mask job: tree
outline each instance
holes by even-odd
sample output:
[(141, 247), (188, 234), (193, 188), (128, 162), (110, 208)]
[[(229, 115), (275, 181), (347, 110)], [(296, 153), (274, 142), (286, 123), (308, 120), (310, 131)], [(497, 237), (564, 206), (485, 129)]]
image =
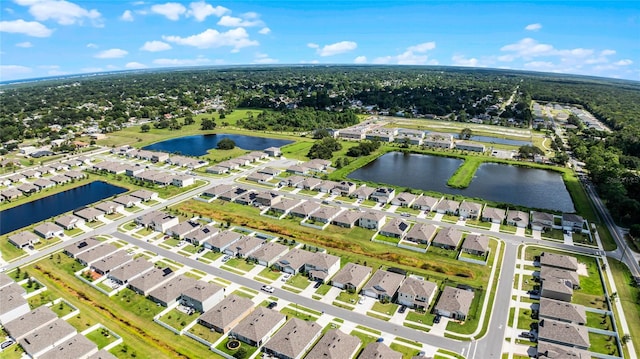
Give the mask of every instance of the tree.
[(149, 131), (151, 128), (149, 124), (146, 123), (142, 125), (140, 129), (141, 129), (141, 132), (145, 133)]
[(204, 119), (203, 117), (201, 124), (201, 130), (205, 131), (208, 130), (213, 130), (216, 128), (216, 124), (213, 120), (209, 119)]
[(237, 359), (243, 359), (246, 357), (247, 353), (246, 354), (246, 349), (242, 347), (240, 347), (234, 352), (233, 357)]
[(460, 133), (459, 138), (464, 140), (468, 140), (471, 138), (472, 134), (472, 130), (469, 128), (464, 128)]
[(316, 141), (309, 151), (307, 155), (308, 157), (313, 159), (317, 158), (324, 159), (331, 159), (333, 156), (333, 152), (340, 150), (342, 146), (338, 141), (330, 137), (326, 137), (319, 141)]
[(187, 115), (184, 120), (184, 125), (190, 125), (194, 123), (196, 123), (195, 122), (194, 118), (191, 115)]
[(533, 158), (535, 154), (536, 155), (544, 155), (544, 152), (537, 147), (530, 145), (524, 145), (519, 148), (519, 156), (522, 158)]
[(234, 149), (236, 145), (234, 141), (228, 138), (225, 138), (220, 141), (219, 141), (217, 145), (217, 149), (222, 150), (229, 150)]

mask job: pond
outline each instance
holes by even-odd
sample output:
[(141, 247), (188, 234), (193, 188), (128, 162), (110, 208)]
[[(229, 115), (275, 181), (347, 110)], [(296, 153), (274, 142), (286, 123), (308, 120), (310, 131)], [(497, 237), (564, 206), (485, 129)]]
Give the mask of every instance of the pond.
[(534, 208), (538, 208), (566, 212), (575, 212), (573, 203), (560, 174), (553, 171), (516, 166), (491, 163), (484, 163), (478, 169), (469, 187), (465, 189), (457, 189), (451, 188), (446, 185), (449, 178), (463, 161), (459, 159), (417, 154), (405, 154), (398, 152), (391, 152), (382, 156), (363, 167), (349, 174), (349, 178), (367, 181), (386, 183), (398, 186), (438, 192), (445, 194), (453, 194)]
[(113, 185), (100, 181), (96, 181), (62, 192), (58, 193), (2, 211), (0, 211), (0, 235), (2, 235), (61, 214), (127, 191), (127, 189)]
[(173, 153), (178, 153), (190, 156), (201, 156), (207, 154), (208, 150), (216, 148), (219, 141), (226, 138), (233, 140), (237, 147), (247, 150), (263, 150), (270, 147), (281, 147), (294, 141), (278, 139), (243, 135), (225, 134), (209, 134), (207, 135), (197, 135), (181, 137), (159, 142), (143, 147), (144, 150), (149, 150)]

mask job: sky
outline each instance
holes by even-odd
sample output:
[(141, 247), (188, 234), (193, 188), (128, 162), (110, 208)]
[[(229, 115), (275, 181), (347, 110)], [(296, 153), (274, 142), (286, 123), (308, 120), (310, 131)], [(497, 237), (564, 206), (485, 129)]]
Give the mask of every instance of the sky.
[(3, 0), (0, 4), (0, 81), (107, 71), (170, 67), (266, 64), (369, 64), (469, 66), (565, 73), (640, 80), (640, 1), (536, 1), (532, 2), (498, 1), (439, 1), (315, 0), (139, 1)]

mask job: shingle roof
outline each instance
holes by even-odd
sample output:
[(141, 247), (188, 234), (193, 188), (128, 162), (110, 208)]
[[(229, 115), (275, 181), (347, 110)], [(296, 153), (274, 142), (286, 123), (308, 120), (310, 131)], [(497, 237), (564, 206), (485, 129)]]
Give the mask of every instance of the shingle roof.
[(481, 252), (487, 252), (489, 249), (489, 239), (487, 236), (476, 234), (469, 234), (465, 239), (462, 245), (462, 249)]
[(542, 341), (551, 341), (564, 343), (579, 347), (589, 347), (590, 345), (588, 330), (585, 326), (579, 326), (574, 324), (566, 323), (548, 319), (544, 319), (540, 321), (539, 326), (538, 338)]
[(230, 294), (208, 311), (199, 317), (199, 321), (203, 322), (215, 327), (223, 329), (245, 314), (253, 309), (254, 304), (251, 299), (238, 296), (234, 294)]
[(436, 235), (432, 242), (432, 243), (436, 243), (450, 246), (457, 247), (462, 239), (462, 232), (452, 227), (448, 227), (440, 230)]
[(320, 333), (322, 328), (319, 324), (302, 320), (297, 318), (292, 318), (265, 344), (264, 348), (280, 354), (290, 358), (298, 358), (304, 351)]
[(578, 262), (576, 258), (571, 256), (566, 255), (562, 255), (549, 252), (543, 252), (540, 257), (540, 264), (544, 266), (549, 266), (561, 268), (576, 271), (578, 268)]
[(99, 245), (103, 243), (102, 242), (92, 237), (86, 239), (69, 245), (63, 248), (65, 251), (69, 253), (74, 257), (76, 257), (78, 253), (81, 253)]
[(418, 279), (411, 277), (407, 277), (404, 281), (398, 291), (400, 293), (404, 293), (411, 294), (414, 298), (417, 296), (427, 298), (431, 298), (437, 289), (437, 284), (432, 282)]
[(109, 273), (109, 277), (112, 277), (124, 282), (125, 282), (136, 276), (149, 270), (153, 267), (152, 263), (143, 258), (138, 258), (114, 269)]
[(146, 292), (157, 285), (173, 277), (175, 273), (173, 272), (167, 267), (163, 269), (155, 268), (148, 272), (130, 281), (129, 286), (134, 287), (141, 291)]
[(545, 317), (565, 321), (569, 321), (578, 324), (585, 324), (587, 319), (585, 308), (582, 306), (561, 301), (545, 298), (540, 298), (539, 313), (540, 317)]
[(81, 334), (77, 334), (70, 339), (54, 347), (38, 358), (43, 359), (58, 359), (81, 358), (94, 351), (97, 350), (96, 344)]
[(199, 302), (203, 302), (215, 295), (219, 292), (223, 290), (223, 288), (215, 284), (201, 281), (197, 281), (195, 285), (187, 289), (182, 291), (182, 295), (190, 298), (195, 300)]
[(185, 291), (196, 285), (198, 281), (196, 279), (182, 275), (178, 275), (172, 279), (168, 282), (155, 289), (149, 293), (149, 296), (157, 299), (165, 303), (169, 303), (175, 300)]
[(457, 312), (462, 313), (466, 316), (469, 312), (470, 307), (474, 298), (474, 292), (458, 288), (448, 286), (445, 287), (435, 308), (439, 310), (450, 312)]
[(501, 221), (505, 219), (506, 211), (503, 209), (492, 207), (485, 206), (485, 207), (482, 212), (482, 217), (485, 218), (489, 218), (493, 220), (496, 219), (500, 221)]
[(359, 338), (345, 333), (337, 329), (331, 329), (325, 333), (304, 359), (341, 359), (350, 358), (360, 346), (361, 342)]
[(332, 279), (333, 282), (344, 284), (350, 284), (358, 288), (368, 277), (372, 273), (372, 268), (353, 263), (347, 263)]
[(247, 338), (255, 342), (259, 341), (277, 325), (281, 321), (287, 317), (279, 312), (262, 307), (258, 307), (248, 316), (239, 323), (232, 331), (245, 338)]
[(400, 286), (405, 277), (399, 274), (390, 272), (383, 270), (377, 270), (374, 274), (369, 280), (363, 288), (363, 290), (373, 291), (379, 294), (384, 294), (389, 296), (393, 296), (396, 292)]
[(73, 333), (76, 333), (76, 329), (65, 321), (61, 319), (57, 319), (49, 324), (41, 327), (29, 334), (19, 340), (20, 344), (27, 353), (32, 354), (39, 353), (44, 349), (53, 345), (67, 336)]
[(284, 245), (278, 243), (272, 242), (268, 242), (259, 248), (254, 252), (250, 256), (259, 260), (270, 262), (284, 251), (288, 249), (288, 247)]
[(383, 343), (375, 342), (367, 345), (358, 357), (358, 359), (402, 359), (402, 354), (391, 349)]
[(58, 318), (57, 314), (52, 311), (48, 306), (41, 306), (9, 322), (3, 324), (4, 329), (14, 338), (19, 339), (26, 334), (43, 325), (49, 323)]
[(558, 359), (590, 359), (592, 358), (589, 352), (576, 348), (544, 342), (539, 342), (537, 350), (539, 358)]
[(422, 223), (417, 223), (407, 232), (406, 239), (415, 241), (420, 242), (428, 242), (433, 236), (437, 228), (435, 225)]

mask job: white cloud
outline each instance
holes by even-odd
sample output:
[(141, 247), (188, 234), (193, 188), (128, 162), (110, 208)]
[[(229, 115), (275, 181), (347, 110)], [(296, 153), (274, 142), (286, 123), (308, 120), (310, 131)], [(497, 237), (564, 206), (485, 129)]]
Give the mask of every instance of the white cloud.
[(538, 41), (531, 38), (525, 38), (516, 43), (503, 46), (500, 50), (506, 52), (510, 52), (512, 53), (510, 58), (513, 59), (520, 57), (527, 59), (539, 56), (545, 56), (552, 55), (557, 52), (552, 45), (539, 43)]
[(82, 24), (85, 19), (90, 20), (94, 26), (102, 26), (101, 18), (101, 14), (95, 9), (88, 10), (74, 3), (64, 0), (14, 0), (17, 4), (29, 7), (29, 12), (37, 21), (53, 20), (62, 25)]
[(476, 67), (478, 66), (478, 62), (479, 62), (477, 58), (465, 58), (464, 56), (460, 55), (454, 55), (452, 58), (452, 64), (455, 66)]
[(611, 49), (604, 49), (606, 50), (602, 50), (600, 53), (601, 56), (608, 56), (616, 54), (616, 51)]
[(162, 51), (169, 50), (172, 48), (170, 44), (160, 41), (147, 41), (140, 49), (140, 50), (152, 52), (157, 52)]
[(105, 50), (99, 53), (94, 56), (95, 58), (104, 59), (121, 58), (127, 55), (129, 53), (126, 51), (121, 49), (115, 48), (111, 49)]
[(381, 64), (389, 64), (412, 65), (423, 65), (425, 64), (436, 65), (439, 63), (435, 60), (429, 60), (429, 56), (425, 53), (436, 48), (436, 42), (426, 42), (409, 47), (402, 53), (395, 56), (387, 56), (375, 58), (372, 63)]
[(125, 68), (130, 69), (138, 69), (147, 68), (147, 66), (141, 63), (137, 62), (127, 62), (129, 63), (125, 64)]
[(367, 63), (367, 60), (366, 56), (359, 56), (355, 58), (353, 62), (356, 64), (363, 64)]
[(208, 29), (201, 33), (187, 37), (173, 36), (163, 36), (162, 38), (166, 41), (182, 45), (191, 46), (202, 49), (223, 47), (228, 46), (233, 48), (233, 52), (238, 52), (241, 48), (260, 45), (257, 41), (250, 39), (246, 30), (240, 27), (226, 32), (219, 32), (213, 29)]
[(17, 47), (25, 48), (29, 48), (33, 47), (33, 45), (32, 43), (27, 41), (28, 42), (21, 42), (16, 44)]
[(316, 52), (321, 56), (324, 57), (328, 56), (332, 56), (344, 53), (351, 51), (357, 48), (357, 43), (352, 41), (343, 41), (332, 44), (326, 45), (321, 48), (316, 44), (310, 42), (307, 46), (312, 48), (316, 48)]
[(266, 35), (270, 33), (271, 33), (271, 29), (269, 27), (265, 27), (258, 31), (259, 34)]
[(132, 13), (131, 10), (125, 10), (121, 16), (120, 17), (121, 20), (130, 22), (135, 20)]
[(210, 59), (200, 57), (195, 59), (174, 59), (162, 58), (153, 60), (153, 64), (164, 66), (191, 66), (202, 65), (206, 64), (211, 63)]
[(266, 54), (261, 53), (257, 53), (256, 56), (256, 57), (253, 61), (253, 63), (258, 64), (273, 64), (278, 62), (278, 60), (276, 59), (271, 58)]
[(525, 27), (525, 30), (530, 31), (537, 31), (541, 29), (542, 27), (543, 26), (539, 23), (532, 23), (534, 24), (530, 24)]
[(619, 61), (618, 61), (614, 63), (614, 65), (619, 66), (627, 66), (633, 64), (633, 61), (629, 59), (624, 59)]
[(211, 5), (203, 1), (198, 2), (192, 2), (190, 5), (190, 10), (187, 15), (193, 16), (197, 21), (201, 22), (205, 20), (209, 15), (214, 15), (219, 17), (231, 11), (229, 9), (222, 6), (218, 6), (214, 7)]
[(182, 4), (173, 2), (169, 2), (164, 4), (157, 4), (152, 6), (151, 9), (152, 12), (165, 16), (169, 20), (175, 21), (179, 20), (180, 16), (186, 13), (187, 10)]
[(93, 43), (89, 43), (85, 46), (88, 48), (98, 48), (98, 45), (97, 45)]
[(0, 65), (0, 80), (5, 80), (18, 79), (24, 75), (32, 72), (32, 69), (28, 67), (19, 65)]
[(257, 14), (253, 13), (244, 14), (242, 18), (238, 17), (235, 17), (227, 15), (221, 17), (217, 24), (217, 25), (221, 26), (230, 27), (246, 27), (263, 26), (265, 23), (257, 18)]
[(6, 21), (0, 21), (0, 32), (17, 33), (23, 34), (34, 37), (50, 37), (53, 31), (44, 25), (39, 22), (33, 21), (26, 21), (19, 19), (20, 20)]

